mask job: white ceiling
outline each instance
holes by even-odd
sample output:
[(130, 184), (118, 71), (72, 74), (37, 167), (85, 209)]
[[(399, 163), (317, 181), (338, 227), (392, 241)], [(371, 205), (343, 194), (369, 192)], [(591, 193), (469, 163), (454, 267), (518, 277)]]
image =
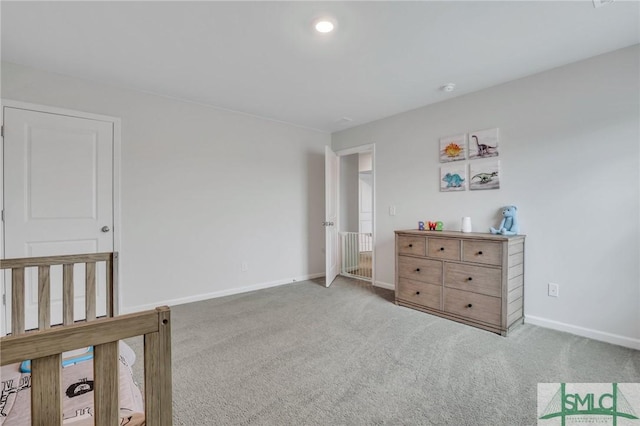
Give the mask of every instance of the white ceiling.
[[(1, 2), (2, 60), (119, 86), (243, 112), (327, 132), (337, 131), (553, 68), (640, 42), (640, 3), (620, 1), (595, 9), (591, 0), (576, 1), (446, 2), (206, 2)], [(337, 20), (337, 31), (325, 36), (313, 32), (312, 20), (325, 14)], [(451, 81), (457, 84), (457, 91), (447, 94), (438, 88)], [(615, 69), (609, 75), (602, 78), (615, 78)]]

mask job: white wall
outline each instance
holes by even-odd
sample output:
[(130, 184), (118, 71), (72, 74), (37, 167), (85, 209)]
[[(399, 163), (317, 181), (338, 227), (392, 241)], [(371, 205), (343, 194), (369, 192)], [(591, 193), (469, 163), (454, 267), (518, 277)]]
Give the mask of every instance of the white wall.
[[(386, 283), (394, 283), (394, 229), (416, 228), (419, 220), (443, 220), (446, 229), (459, 230), (461, 216), (472, 216), (474, 230), (485, 231), (499, 223), (498, 208), (508, 204), (517, 204), (526, 242), (525, 313), (528, 321), (634, 347), (640, 348), (640, 220), (639, 49), (638, 45), (604, 55), (340, 132), (332, 136), (333, 150), (376, 143), (377, 279)], [(492, 191), (439, 192), (438, 138), (443, 136), (493, 127), (500, 127), (501, 189)], [(547, 283), (560, 283), (560, 298), (547, 297)], [(397, 217), (387, 215), (389, 205), (397, 205)]]
[(339, 230), (342, 232), (358, 232), (359, 226), (359, 154), (352, 154), (340, 157), (340, 186), (339, 193), (340, 203), (339, 201), (340, 213)]
[[(2, 98), (120, 117), (122, 121), (122, 202), (121, 293), (124, 311), (168, 301), (186, 301), (290, 281), (324, 273), (324, 236), (321, 223), (324, 219), (324, 146), (330, 142), (329, 135), (259, 118), (142, 93), (110, 87), (2, 62)], [(249, 264), (248, 272), (240, 272), (243, 260)]]
[(371, 171), (373, 167), (372, 162), (372, 157), (373, 159), (372, 153), (359, 153), (359, 170), (360, 172), (364, 172)]

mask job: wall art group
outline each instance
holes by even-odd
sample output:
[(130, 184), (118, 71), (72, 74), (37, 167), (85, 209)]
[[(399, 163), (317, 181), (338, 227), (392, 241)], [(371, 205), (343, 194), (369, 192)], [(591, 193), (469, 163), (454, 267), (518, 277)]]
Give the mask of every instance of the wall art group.
[(439, 138), (439, 157), (441, 163), (455, 162), (465, 160), (486, 160), (484, 161), (472, 161), (468, 163), (454, 163), (440, 167), (440, 191), (447, 192), (465, 191), (467, 187), (471, 190), (500, 189), (500, 161), (495, 158), (499, 156), (499, 128), (493, 128), (455, 135)]

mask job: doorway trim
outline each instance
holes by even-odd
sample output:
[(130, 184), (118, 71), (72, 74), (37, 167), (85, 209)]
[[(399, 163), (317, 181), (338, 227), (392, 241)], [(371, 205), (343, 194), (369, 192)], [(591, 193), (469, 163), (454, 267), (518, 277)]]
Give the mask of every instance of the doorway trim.
[[(113, 187), (113, 197), (112, 201), (113, 215), (113, 252), (121, 252), (121, 118), (62, 108), (6, 99), (0, 99), (0, 106), (3, 110), (0, 114), (0, 125), (4, 126), (5, 107), (12, 108), (93, 120), (111, 123), (113, 130)], [(0, 163), (2, 167), (2, 173), (0, 173), (0, 210), (4, 213), (4, 137), (2, 137), (0, 147)], [(114, 316), (120, 312), (121, 302), (120, 289), (122, 285), (120, 267), (117, 272), (117, 286), (114, 290), (116, 302), (114, 308)], [(5, 249), (4, 219), (0, 227), (0, 258), (4, 259)], [(0, 274), (0, 289), (3, 295), (6, 294), (4, 274)], [(2, 305), (2, 319), (7, 312), (6, 305)], [(0, 330), (3, 336), (6, 330)], [(2, 329), (6, 323), (3, 319)]]
[[(335, 151), (335, 154), (339, 157), (363, 153), (371, 153), (372, 159), (372, 231), (372, 273), (371, 284), (374, 286), (378, 286), (376, 279), (376, 218), (377, 218), (376, 211), (376, 162), (375, 143), (367, 144)], [(340, 173), (338, 173), (338, 199), (339, 201), (341, 188)]]

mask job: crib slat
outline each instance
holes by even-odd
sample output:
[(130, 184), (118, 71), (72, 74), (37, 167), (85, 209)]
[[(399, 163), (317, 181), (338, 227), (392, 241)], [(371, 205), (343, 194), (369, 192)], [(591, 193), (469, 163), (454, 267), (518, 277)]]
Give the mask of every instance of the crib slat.
[(85, 305), (86, 321), (96, 320), (96, 262), (87, 262), (85, 268), (86, 266), (85, 281)]
[(12, 268), (12, 307), (11, 315), (12, 325), (12, 334), (15, 335), (25, 333), (25, 279), (24, 268)]
[(111, 426), (118, 424), (119, 412), (118, 389), (118, 342), (116, 341), (94, 346), (94, 393), (95, 415), (95, 426)]
[(118, 279), (119, 275), (119, 253), (114, 252), (112, 258), (112, 263), (111, 267), (112, 275), (112, 284), (109, 288), (111, 292), (109, 297), (109, 301), (111, 308), (111, 316), (119, 315), (118, 304), (119, 293), (118, 295), (119, 287)]
[(38, 269), (38, 326), (40, 330), (50, 328), (51, 321), (50, 308), (50, 266), (39, 266)]
[(62, 414), (61, 391), (62, 384), (61, 377), (61, 353), (40, 358), (33, 359), (31, 363), (31, 413), (32, 425), (45, 426), (50, 426), (62, 425)]
[(171, 363), (171, 340), (170, 311), (165, 307), (155, 309), (160, 312), (158, 316), (159, 324), (158, 332), (145, 334), (144, 343), (145, 397), (145, 411), (146, 425), (172, 426), (172, 388)]
[(114, 273), (113, 269), (114, 267), (114, 263), (112, 259), (106, 261), (106, 314), (107, 317), (114, 317), (113, 302), (113, 295)]
[(73, 324), (74, 320), (74, 282), (73, 278), (74, 264), (64, 264), (63, 267), (63, 324), (68, 325)]

